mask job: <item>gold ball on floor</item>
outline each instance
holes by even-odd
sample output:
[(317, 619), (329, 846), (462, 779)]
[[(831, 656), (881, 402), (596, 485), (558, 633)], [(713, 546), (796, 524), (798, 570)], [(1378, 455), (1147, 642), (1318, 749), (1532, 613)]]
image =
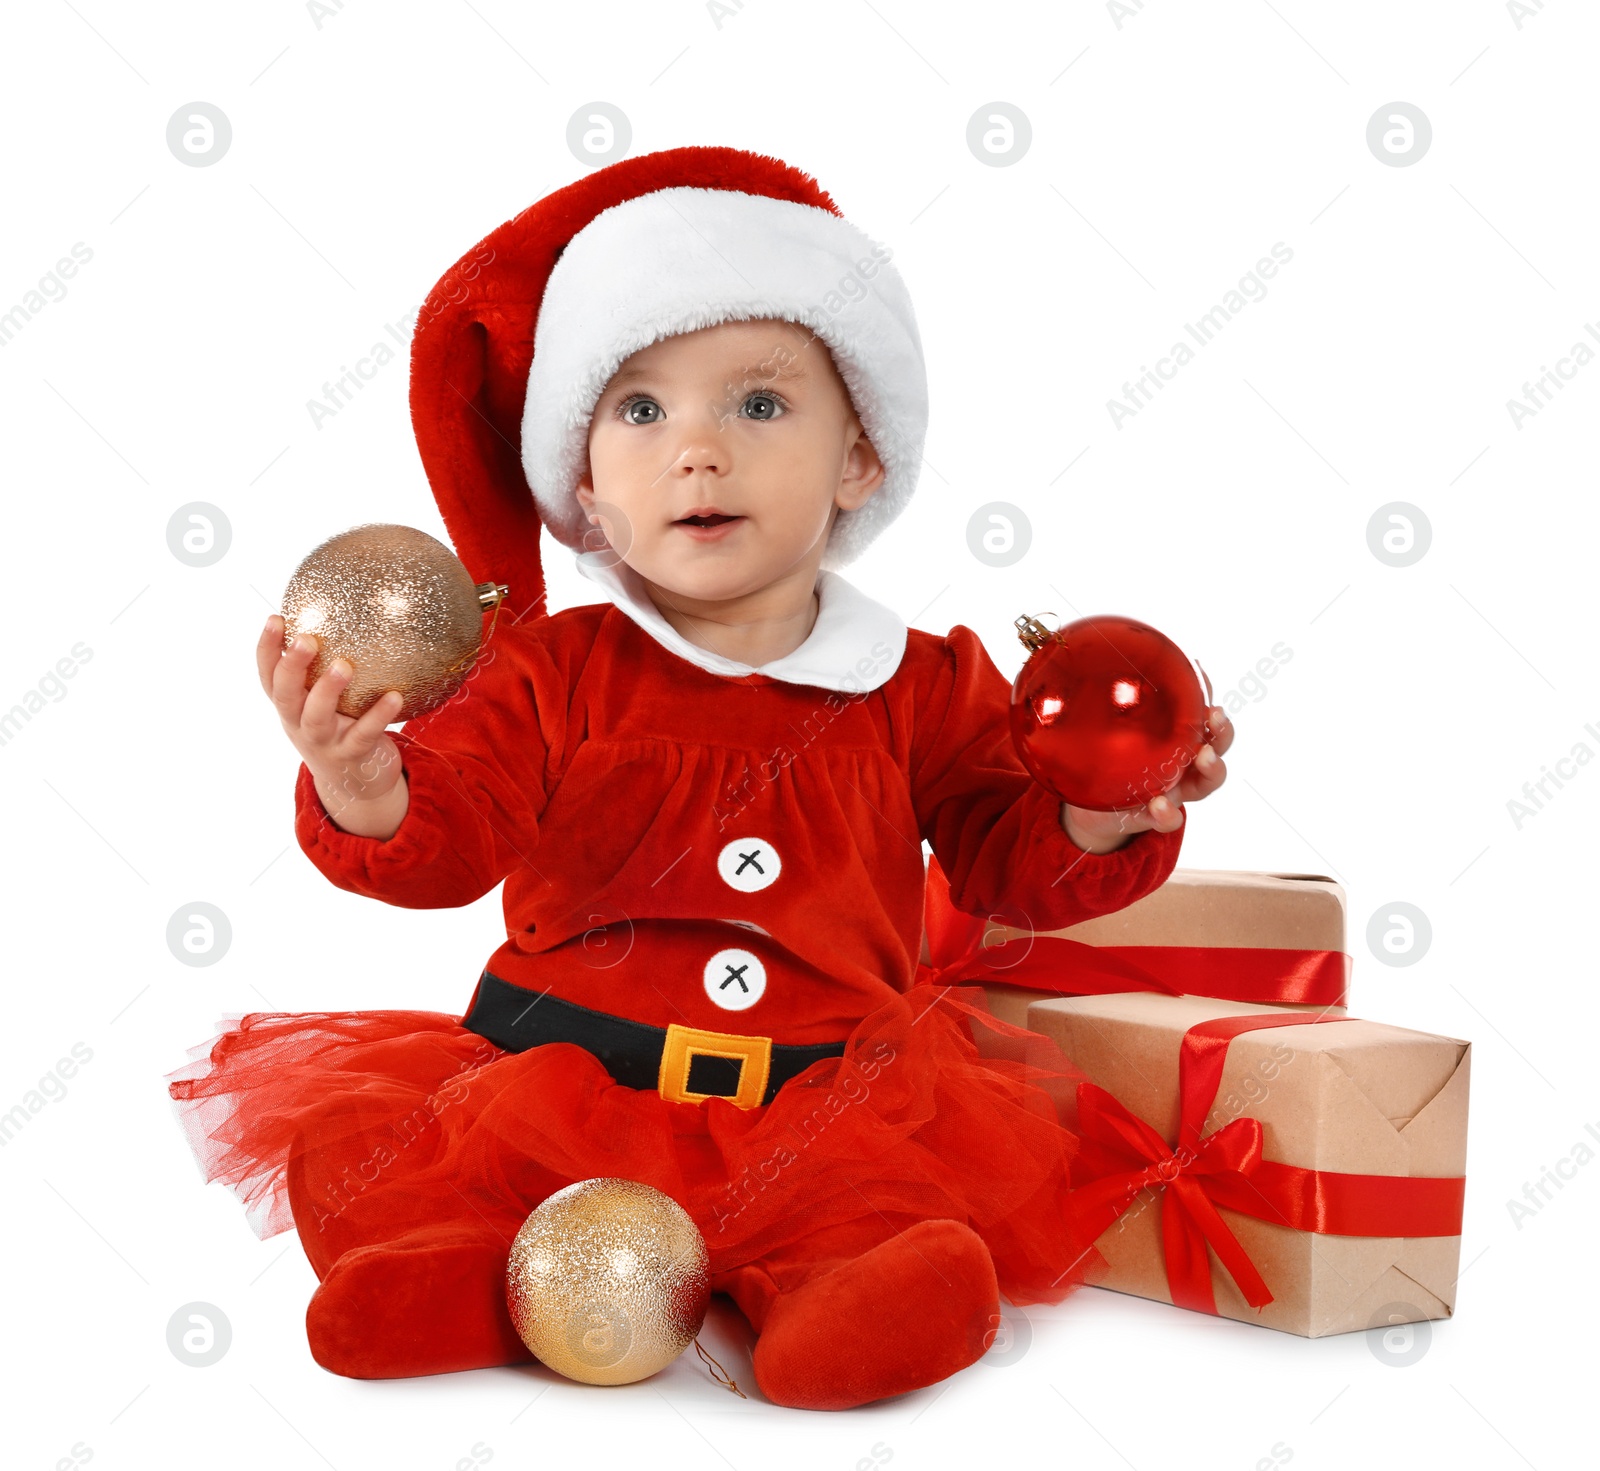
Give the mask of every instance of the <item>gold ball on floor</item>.
[(527, 1218), (511, 1247), (507, 1268), (507, 1300), (514, 1327), (532, 1353), (544, 1364), (572, 1380), (597, 1385), (627, 1384), (653, 1375), (676, 1359), (701, 1331), (709, 1300), (709, 1255), (703, 1238), (693, 1219), (671, 1197), (642, 1183), (620, 1178), (596, 1178), (575, 1183), (549, 1196)]

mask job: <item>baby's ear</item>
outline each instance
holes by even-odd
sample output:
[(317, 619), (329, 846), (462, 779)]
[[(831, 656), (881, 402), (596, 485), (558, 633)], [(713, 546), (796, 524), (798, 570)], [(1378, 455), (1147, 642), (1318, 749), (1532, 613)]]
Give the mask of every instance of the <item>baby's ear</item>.
[(886, 472), (879, 455), (864, 431), (855, 440), (848, 454), (837, 503), (847, 508), (855, 508), (866, 503), (882, 483)]

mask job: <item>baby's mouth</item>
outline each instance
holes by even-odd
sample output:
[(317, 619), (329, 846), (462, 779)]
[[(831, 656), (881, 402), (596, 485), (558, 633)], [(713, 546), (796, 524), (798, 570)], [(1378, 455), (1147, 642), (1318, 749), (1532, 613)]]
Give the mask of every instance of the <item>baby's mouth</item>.
[(701, 527), (711, 527), (743, 518), (742, 517), (720, 514), (700, 515), (683, 518), (673, 524)]

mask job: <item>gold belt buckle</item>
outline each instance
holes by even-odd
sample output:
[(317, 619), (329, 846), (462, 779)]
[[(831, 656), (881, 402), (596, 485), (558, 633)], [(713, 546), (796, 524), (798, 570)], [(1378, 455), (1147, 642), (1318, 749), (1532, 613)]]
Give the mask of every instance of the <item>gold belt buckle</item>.
[[(673, 1024), (668, 1025), (658, 1077), (658, 1092), (669, 1101), (700, 1103), (711, 1097), (721, 1097), (741, 1108), (749, 1109), (761, 1105), (770, 1076), (771, 1038), (730, 1034)], [(687, 1084), (691, 1059), (694, 1055), (708, 1055), (741, 1060), (738, 1088), (733, 1096), (688, 1091)]]

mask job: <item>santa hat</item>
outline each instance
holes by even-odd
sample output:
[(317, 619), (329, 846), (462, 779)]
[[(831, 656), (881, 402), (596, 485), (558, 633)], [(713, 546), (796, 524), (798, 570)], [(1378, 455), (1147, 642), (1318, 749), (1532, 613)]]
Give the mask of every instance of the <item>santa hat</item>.
[(908, 292), (887, 251), (849, 223), (812, 177), (772, 157), (729, 148), (687, 147), (621, 160), (553, 192), (490, 234), (446, 272), (420, 311), (412, 349), (411, 412), (422, 461), (455, 549), (475, 581), (508, 583), (515, 616), (543, 611), (545, 584), (539, 554), (539, 525), (575, 551), (600, 545), (574, 494), (595, 401), (621, 361), (656, 340), (729, 320), (776, 317), (801, 323), (826, 344), (886, 473), (883, 483), (863, 507), (838, 511), (822, 565), (833, 570), (854, 559), (905, 507), (916, 485), (927, 418), (927, 388), (920, 339)]

